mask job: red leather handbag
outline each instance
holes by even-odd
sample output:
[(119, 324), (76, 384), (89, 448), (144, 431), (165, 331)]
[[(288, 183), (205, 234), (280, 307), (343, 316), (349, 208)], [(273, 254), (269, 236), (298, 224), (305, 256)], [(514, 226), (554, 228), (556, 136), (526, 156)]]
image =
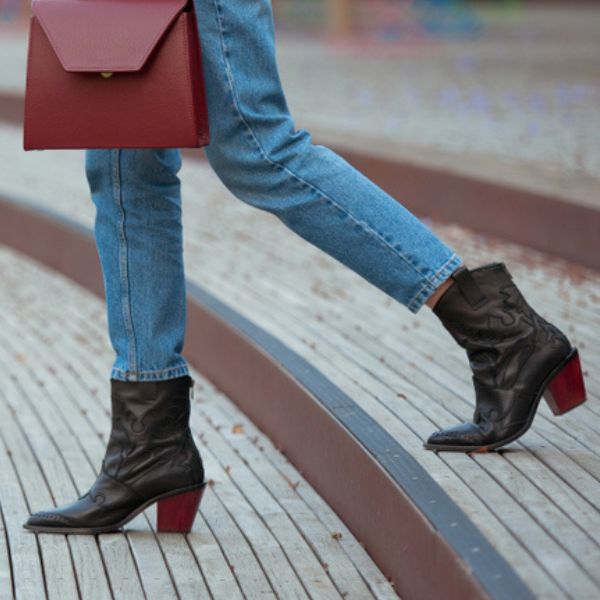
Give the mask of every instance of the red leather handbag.
[(24, 117), (24, 149), (184, 147), (200, 147), (210, 143), (200, 43), (193, 0), (33, 0), (30, 27)]

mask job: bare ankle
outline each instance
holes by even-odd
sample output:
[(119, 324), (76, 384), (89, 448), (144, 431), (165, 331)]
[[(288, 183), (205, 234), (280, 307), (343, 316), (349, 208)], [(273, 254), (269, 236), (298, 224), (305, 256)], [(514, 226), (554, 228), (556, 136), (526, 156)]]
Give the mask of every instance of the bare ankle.
[(442, 282), (435, 290), (425, 303), (432, 310), (439, 299), (450, 286), (454, 283), (454, 279), (449, 275), (447, 279)]

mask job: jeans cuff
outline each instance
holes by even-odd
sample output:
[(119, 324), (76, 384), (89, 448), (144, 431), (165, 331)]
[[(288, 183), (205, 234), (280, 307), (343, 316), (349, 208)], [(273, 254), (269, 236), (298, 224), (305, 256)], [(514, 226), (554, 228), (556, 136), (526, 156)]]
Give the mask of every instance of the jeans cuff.
[(448, 278), (451, 273), (459, 266), (463, 264), (463, 260), (457, 253), (453, 252), (449, 258), (431, 278), (425, 281), (407, 305), (407, 307), (411, 312), (416, 314), (434, 292), (439, 285)]
[(167, 369), (146, 371), (142, 370), (137, 372), (124, 370), (113, 366), (110, 377), (122, 381), (158, 381), (176, 378), (186, 375), (190, 375), (187, 363), (184, 363), (179, 366), (173, 367)]

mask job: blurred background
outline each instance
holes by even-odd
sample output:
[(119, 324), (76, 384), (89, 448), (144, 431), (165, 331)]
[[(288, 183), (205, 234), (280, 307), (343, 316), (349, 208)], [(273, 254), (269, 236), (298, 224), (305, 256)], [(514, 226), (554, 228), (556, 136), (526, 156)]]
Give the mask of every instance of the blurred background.
[[(567, 205), (600, 211), (600, 4), (595, 0), (486, 0), (273, 0), (278, 62), (286, 96), (297, 126), (307, 128), (318, 142), (326, 143), (347, 156), (359, 153), (358, 167), (365, 168), (369, 157), (428, 170), (410, 172), (415, 182), (420, 176), (422, 184), (385, 180), (372, 168), (367, 174), (402, 198), (411, 209), (426, 217), (454, 220), (487, 231), (482, 222), (468, 216), (473, 206), (444, 210), (439, 191), (451, 189), (442, 182), (433, 190), (424, 183), (431, 170), (521, 191), (524, 203), (526, 195), (557, 200)], [(24, 91), (28, 0), (0, 0), (0, 121), (19, 122)], [(566, 257), (585, 260), (597, 249), (572, 247)], [(552, 250), (553, 231), (547, 230), (542, 250)], [(508, 238), (513, 231), (506, 224), (503, 229), (486, 229)], [(457, 188), (447, 199), (455, 203), (467, 193)], [(527, 242), (524, 229), (516, 238), (521, 243)], [(600, 268), (600, 257), (591, 265)]]
[[(600, 12), (597, 1), (486, 0), (273, 0), (281, 75), (297, 124), (313, 129), (316, 136), (328, 142), (362, 147), (370, 141), (373, 152), (421, 160), (425, 150), (428, 161), (488, 177), (507, 179), (501, 168), (514, 168), (520, 172), (507, 175), (526, 187), (547, 192), (555, 190), (557, 185), (575, 199), (594, 202), (600, 173)], [(25, 0), (0, 0), (0, 93), (22, 94), (24, 85), (26, 30), (30, 3)], [(570, 174), (584, 179), (569, 179)]]

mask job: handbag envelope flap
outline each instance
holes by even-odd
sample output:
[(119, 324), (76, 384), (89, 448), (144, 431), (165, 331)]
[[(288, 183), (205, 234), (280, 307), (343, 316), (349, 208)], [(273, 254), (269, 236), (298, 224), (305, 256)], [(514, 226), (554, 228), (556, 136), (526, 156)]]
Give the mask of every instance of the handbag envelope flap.
[(38, 20), (63, 67), (67, 71), (136, 71), (142, 68), (152, 51), (175, 18), (184, 8), (188, 0), (32, 0), (32, 11)]

